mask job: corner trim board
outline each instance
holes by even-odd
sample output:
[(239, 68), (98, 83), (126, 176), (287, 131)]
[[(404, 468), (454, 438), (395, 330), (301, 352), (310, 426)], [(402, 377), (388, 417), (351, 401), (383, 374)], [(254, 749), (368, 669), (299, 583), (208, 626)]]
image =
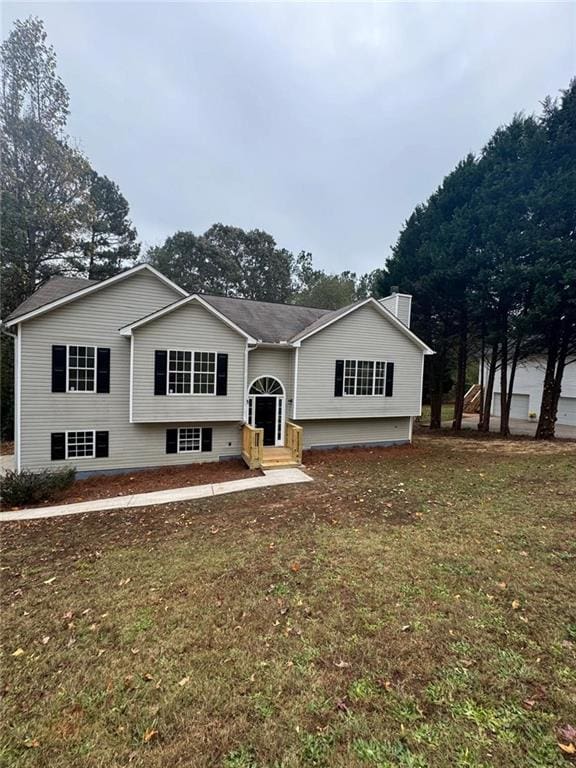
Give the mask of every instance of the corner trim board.
[(16, 462), (15, 467), (17, 472), (21, 472), (21, 384), (22, 378), (21, 373), (22, 353), (21, 355), (22, 328), (21, 324), (17, 324), (17, 333), (15, 341), (16, 348), (15, 385), (15, 431), (16, 453)]

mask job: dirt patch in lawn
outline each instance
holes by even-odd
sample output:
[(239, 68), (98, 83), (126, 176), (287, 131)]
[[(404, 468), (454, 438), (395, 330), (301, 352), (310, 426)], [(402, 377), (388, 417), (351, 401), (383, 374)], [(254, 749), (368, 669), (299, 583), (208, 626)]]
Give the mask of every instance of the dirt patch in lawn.
[(89, 478), (78, 480), (69, 488), (50, 501), (38, 506), (50, 506), (56, 504), (68, 504), (97, 499), (131, 495), (183, 487), (216, 483), (260, 476), (261, 471), (248, 469), (242, 460), (228, 460), (223, 462), (212, 462), (191, 464), (183, 466), (143, 470), (114, 475), (97, 475)]

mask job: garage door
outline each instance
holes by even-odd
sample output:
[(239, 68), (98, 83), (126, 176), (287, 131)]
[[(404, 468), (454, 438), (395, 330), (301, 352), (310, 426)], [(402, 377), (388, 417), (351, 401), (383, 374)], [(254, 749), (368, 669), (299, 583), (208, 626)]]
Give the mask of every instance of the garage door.
[(557, 423), (567, 425), (576, 426), (576, 397), (560, 397), (559, 400), (557, 418)]
[[(529, 395), (517, 394), (513, 394), (512, 396), (510, 412), (510, 417), (516, 419), (528, 419), (529, 409)], [(493, 415), (500, 416), (500, 392), (494, 392), (493, 409)]]

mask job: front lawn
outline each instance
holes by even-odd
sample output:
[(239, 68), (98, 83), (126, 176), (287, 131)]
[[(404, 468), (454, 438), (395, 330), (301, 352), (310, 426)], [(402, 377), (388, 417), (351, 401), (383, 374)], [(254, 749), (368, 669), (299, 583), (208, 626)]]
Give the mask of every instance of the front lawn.
[(420, 435), (415, 447), (317, 454), (307, 461), (317, 482), (152, 508), (3, 525), (3, 695), (1, 764), (16, 766), (107, 766), (260, 768), (341, 767), (469, 768), (566, 766), (572, 758), (557, 729), (576, 724), (576, 539), (574, 531), (576, 488), (576, 444)]

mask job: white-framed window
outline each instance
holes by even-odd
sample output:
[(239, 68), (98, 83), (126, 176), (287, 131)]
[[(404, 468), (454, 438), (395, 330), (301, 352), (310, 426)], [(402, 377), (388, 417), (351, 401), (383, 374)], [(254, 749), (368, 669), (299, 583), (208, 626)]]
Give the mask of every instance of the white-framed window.
[(92, 346), (68, 345), (67, 350), (67, 392), (96, 392), (96, 347)]
[(191, 428), (178, 428), (178, 453), (189, 452), (201, 452), (201, 433), (202, 431), (200, 427), (195, 427)]
[(207, 352), (176, 350), (168, 350), (168, 395), (185, 394), (216, 395), (216, 352)]
[(343, 394), (346, 396), (383, 396), (385, 392), (386, 361), (376, 360), (344, 360), (344, 373)]
[(89, 430), (87, 431), (70, 431), (66, 432), (66, 459), (95, 458), (95, 430)]

